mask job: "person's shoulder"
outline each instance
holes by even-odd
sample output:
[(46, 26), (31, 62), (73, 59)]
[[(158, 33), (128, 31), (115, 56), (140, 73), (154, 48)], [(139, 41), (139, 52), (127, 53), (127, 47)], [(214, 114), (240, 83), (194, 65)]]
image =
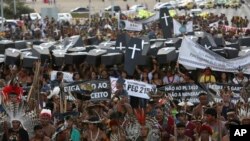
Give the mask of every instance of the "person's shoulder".
[(43, 141), (51, 141), (51, 139), (49, 137), (45, 136), (44, 137)]

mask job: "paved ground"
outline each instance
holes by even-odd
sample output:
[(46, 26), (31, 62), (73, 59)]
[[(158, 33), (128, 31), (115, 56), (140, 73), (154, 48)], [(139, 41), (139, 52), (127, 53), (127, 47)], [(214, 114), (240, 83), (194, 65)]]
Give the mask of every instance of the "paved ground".
[[(54, 6), (58, 7), (59, 11), (62, 12), (68, 12), (76, 7), (83, 6), (88, 6), (89, 2), (89, 0), (56, 0), (56, 5), (52, 5), (46, 4), (43, 3), (43, 0), (35, 0), (38, 1), (34, 3), (30, 2), (27, 2), (27, 3), (30, 7), (34, 7), (37, 12), (40, 12), (40, 9), (43, 7), (50, 7)], [(125, 2), (122, 0), (113, 0), (114, 1), (114, 4), (119, 5), (122, 9), (126, 9), (126, 6), (127, 4), (131, 6), (132, 5), (142, 3), (146, 3), (148, 6), (148, 8), (153, 9), (153, 7), (156, 3), (156, 0), (137, 0), (137, 2), (134, 1), (136, 0), (127, 0), (127, 2)], [(111, 5), (111, 2), (112, 0), (104, 0), (106, 2), (103, 2), (103, 0), (91, 0), (92, 1), (92, 5), (95, 12), (98, 12), (106, 7)], [(166, 2), (170, 0), (168, 0), (161, 0), (161, 2)], [(29, 0), (27, 1), (31, 1), (33, 0)]]

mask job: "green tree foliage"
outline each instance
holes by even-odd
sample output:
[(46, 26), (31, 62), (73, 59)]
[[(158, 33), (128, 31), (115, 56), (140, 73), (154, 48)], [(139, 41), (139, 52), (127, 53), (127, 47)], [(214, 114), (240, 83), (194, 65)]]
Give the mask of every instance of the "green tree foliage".
[(14, 15), (14, 1), (12, 0), (4, 0), (4, 17), (7, 19), (12, 19), (20, 17), (22, 14), (26, 14), (34, 12), (34, 9), (31, 8), (26, 5), (25, 4), (25, 3), (18, 0), (16, 0), (16, 15)]

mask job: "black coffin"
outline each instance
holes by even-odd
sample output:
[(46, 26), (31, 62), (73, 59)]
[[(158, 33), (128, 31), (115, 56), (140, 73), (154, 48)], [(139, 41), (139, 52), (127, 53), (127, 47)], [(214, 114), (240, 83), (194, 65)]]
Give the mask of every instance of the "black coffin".
[(90, 50), (86, 58), (86, 62), (89, 64), (97, 66), (100, 65), (101, 61), (101, 56), (106, 53), (107, 53), (107, 51), (103, 49), (92, 49), (94, 50)]
[(180, 47), (181, 45), (182, 39), (178, 38), (168, 38), (165, 42), (165, 46), (168, 47), (176, 47), (176, 49)]
[(122, 64), (123, 62), (123, 54), (121, 53), (108, 53), (101, 56), (101, 63), (105, 65), (110, 66), (118, 64)]
[(172, 61), (176, 61), (177, 57), (177, 55), (175, 47), (164, 47), (166, 48), (162, 48), (158, 51), (157, 56), (157, 60), (159, 64), (164, 64), (168, 63)]
[(38, 61), (38, 57), (32, 56), (24, 56), (23, 59), (22, 66), (25, 68), (33, 68), (36, 61)]
[(69, 53), (65, 54), (65, 64), (74, 64), (78, 65), (84, 62), (88, 53), (86, 52), (72, 52), (74, 53)]
[(19, 65), (20, 63), (20, 58), (21, 54), (20, 50), (18, 50), (13, 48), (9, 48), (5, 50), (5, 64), (8, 65)]
[(49, 48), (45, 48), (40, 46), (33, 46), (32, 55), (33, 55), (39, 58), (41, 62), (42, 66), (46, 61), (47, 64), (50, 60), (50, 52)]

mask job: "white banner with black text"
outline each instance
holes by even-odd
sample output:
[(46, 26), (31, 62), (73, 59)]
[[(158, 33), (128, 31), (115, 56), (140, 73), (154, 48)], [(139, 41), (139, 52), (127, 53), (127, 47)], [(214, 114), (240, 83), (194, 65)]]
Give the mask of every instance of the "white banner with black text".
[(237, 72), (239, 67), (241, 67), (242, 68), (244, 73), (249, 74), (250, 74), (250, 55), (243, 56), (232, 59), (227, 59), (221, 56), (210, 50), (209, 50), (187, 37), (184, 37), (181, 46), (179, 50), (179, 53), (178, 62), (183, 65), (190, 67), (198, 68), (203, 69), (207, 67), (209, 67), (213, 70), (217, 71), (230, 72)]

